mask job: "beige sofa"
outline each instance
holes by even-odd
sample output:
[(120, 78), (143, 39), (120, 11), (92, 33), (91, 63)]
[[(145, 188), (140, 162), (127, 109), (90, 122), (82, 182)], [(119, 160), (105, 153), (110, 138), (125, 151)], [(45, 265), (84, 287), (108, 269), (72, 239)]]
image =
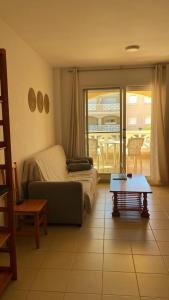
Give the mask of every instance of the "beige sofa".
[(42, 151), (35, 155), (24, 163), (22, 181), (24, 196), (30, 198), (44, 198), (48, 199), (48, 219), (49, 223), (74, 224), (82, 225), (84, 211), (90, 213), (95, 200), (97, 180), (97, 172), (93, 167), (89, 170), (68, 173), (67, 169), (66, 158), (63, 148), (59, 144)]

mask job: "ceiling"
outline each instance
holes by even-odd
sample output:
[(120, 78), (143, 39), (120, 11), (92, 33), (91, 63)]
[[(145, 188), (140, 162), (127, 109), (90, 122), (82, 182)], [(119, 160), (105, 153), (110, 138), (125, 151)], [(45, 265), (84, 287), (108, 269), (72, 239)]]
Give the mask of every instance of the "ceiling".
[[(169, 61), (169, 0), (0, 0), (0, 18), (8, 24), (16, 32), (34, 49), (49, 62), (52, 66), (104, 66), (138, 64), (142, 64)], [(139, 52), (133, 53), (128, 53), (123, 49), (130, 44), (137, 44), (141, 47)]]

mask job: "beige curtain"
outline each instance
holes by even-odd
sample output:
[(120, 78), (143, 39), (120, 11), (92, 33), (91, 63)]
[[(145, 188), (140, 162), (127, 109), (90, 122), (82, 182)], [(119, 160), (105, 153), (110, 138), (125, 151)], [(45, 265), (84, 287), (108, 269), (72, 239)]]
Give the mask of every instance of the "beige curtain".
[(150, 175), (151, 179), (151, 183), (155, 185), (164, 185), (168, 183), (168, 168), (167, 153), (166, 130), (166, 103), (167, 105), (166, 98), (166, 66), (160, 64), (155, 66), (153, 89), (152, 113), (152, 133), (151, 150)]
[(79, 87), (79, 73), (77, 68), (74, 68), (72, 72), (72, 95), (71, 102), (70, 119), (69, 134), (67, 150), (68, 148), (68, 157), (70, 158), (77, 157), (81, 157), (85, 155), (85, 104), (83, 100), (83, 94)]

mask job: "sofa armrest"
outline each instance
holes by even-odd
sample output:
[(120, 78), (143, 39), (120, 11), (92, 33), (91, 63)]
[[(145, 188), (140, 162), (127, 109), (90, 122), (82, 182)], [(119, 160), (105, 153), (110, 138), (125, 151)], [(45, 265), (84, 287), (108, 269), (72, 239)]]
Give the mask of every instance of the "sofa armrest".
[(83, 192), (82, 183), (78, 182), (69, 181), (71, 182), (43, 182), (35, 181), (30, 183), (28, 188), (29, 194), (29, 198), (38, 199), (43, 198), (48, 200), (48, 219), (49, 223), (72, 224), (76, 224), (81, 225), (82, 223), (84, 205)]

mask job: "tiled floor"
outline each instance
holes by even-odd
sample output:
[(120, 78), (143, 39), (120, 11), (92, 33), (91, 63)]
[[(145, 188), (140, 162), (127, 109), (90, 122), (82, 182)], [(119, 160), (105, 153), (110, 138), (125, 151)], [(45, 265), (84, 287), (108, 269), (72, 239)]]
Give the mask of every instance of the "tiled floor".
[[(148, 202), (151, 215), (150, 220), (143, 219), (136, 213), (132, 214), (130, 213), (122, 214), (120, 218), (112, 218), (111, 214), (112, 208), (111, 194), (109, 192), (109, 186), (100, 184), (98, 187), (98, 195), (96, 203), (91, 215), (86, 218), (82, 228), (74, 226), (49, 226), (49, 234), (46, 236), (41, 235), (41, 246), (39, 250), (35, 249), (33, 237), (20, 237), (17, 241), (18, 271), (18, 281), (11, 283), (1, 299), (8, 300), (80, 300), (169, 300), (169, 188), (153, 188), (153, 196), (149, 198)], [(1, 260), (6, 258), (1, 256)]]

